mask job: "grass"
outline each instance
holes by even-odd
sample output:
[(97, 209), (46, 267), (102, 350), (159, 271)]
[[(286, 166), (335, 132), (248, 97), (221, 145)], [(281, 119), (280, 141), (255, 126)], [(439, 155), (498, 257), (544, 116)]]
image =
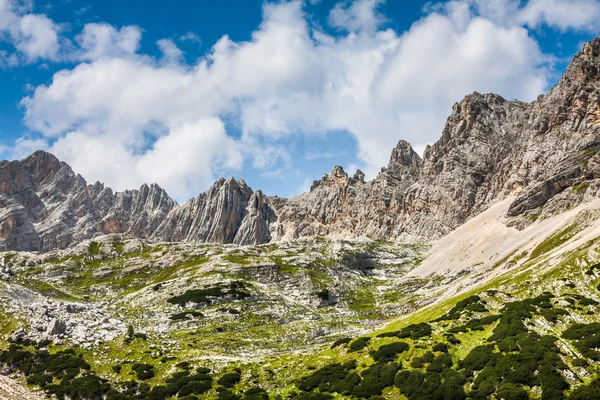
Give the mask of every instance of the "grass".
[(583, 229), (579, 224), (571, 224), (562, 230), (552, 235), (539, 244), (530, 254), (529, 260), (533, 260), (546, 253), (559, 247), (574, 236)]

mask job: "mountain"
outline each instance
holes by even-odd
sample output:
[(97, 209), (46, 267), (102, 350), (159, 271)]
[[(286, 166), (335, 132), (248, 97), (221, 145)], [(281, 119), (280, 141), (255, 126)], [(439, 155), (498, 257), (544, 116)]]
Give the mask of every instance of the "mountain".
[[(599, 88), (600, 38), (586, 44), (575, 57), (559, 83), (547, 93), (531, 103), (508, 101), (497, 95), (473, 93), (454, 106), (438, 141), (424, 150), (423, 159), (402, 139), (393, 150), (388, 164), (373, 181), (365, 182), (363, 172), (357, 171), (351, 178), (339, 165), (312, 186), (310, 192), (289, 199), (269, 198), (260, 191), (255, 192), (242, 180), (220, 179), (207, 191), (183, 205), (178, 205), (158, 185), (142, 186), (139, 190), (115, 192), (99, 183), (89, 185), (67, 165), (50, 154), (39, 151), (20, 161), (0, 162), (0, 250), (44, 250), (63, 248), (100, 234), (119, 233), (160, 241), (178, 241), (253, 244), (318, 235), (353, 237), (365, 236), (413, 241), (438, 239), (507, 196), (517, 196), (508, 212), (516, 226), (524, 226), (539, 216), (551, 215), (576, 205), (598, 193), (600, 130)], [(579, 187), (577, 191), (563, 192), (568, 187)]]
[(269, 197), (238, 179), (222, 179), (188, 203), (179, 206), (157, 185), (116, 193), (99, 183), (91, 185), (51, 154), (39, 151), (20, 161), (0, 163), (0, 398), (104, 400), (175, 399), (259, 400), (406, 399), (410, 400), (525, 399), (587, 400), (600, 398), (600, 132), (600, 39), (595, 39), (577, 54), (558, 85), (532, 103), (512, 102), (492, 94), (471, 94), (455, 105), (438, 142), (426, 149), (422, 158), (403, 140), (393, 149), (387, 166), (371, 182), (359, 171), (350, 176), (339, 166), (312, 184), (310, 192), (288, 199)]

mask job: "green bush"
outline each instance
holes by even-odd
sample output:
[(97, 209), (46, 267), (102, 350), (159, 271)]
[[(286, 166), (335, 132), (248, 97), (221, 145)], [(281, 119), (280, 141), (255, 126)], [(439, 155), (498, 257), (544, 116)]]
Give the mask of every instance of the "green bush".
[(347, 338), (342, 338), (337, 340), (333, 343), (331, 347), (332, 349), (340, 346), (346, 344), (350, 343), (352, 340), (351, 338), (345, 337)]
[(247, 390), (244, 394), (243, 399), (246, 400), (269, 400), (269, 396), (267, 392), (263, 389), (261, 388), (255, 387)]
[(136, 363), (132, 365), (132, 370), (136, 373), (137, 379), (142, 380), (146, 380), (152, 378), (155, 374), (153, 368), (154, 368), (152, 365), (140, 363)]
[(367, 337), (362, 337), (357, 339), (350, 343), (348, 347), (349, 351), (354, 352), (361, 350), (367, 346), (371, 339)]
[(393, 361), (397, 356), (399, 354), (408, 350), (410, 346), (404, 342), (395, 342), (389, 344), (380, 346), (378, 350), (371, 352), (372, 358), (377, 362)]
[(431, 326), (427, 323), (420, 323), (418, 324), (413, 324), (406, 327), (401, 330), (397, 335), (397, 337), (402, 338), (410, 338), (414, 340), (430, 336), (432, 332)]
[(217, 382), (217, 383), (226, 388), (231, 388), (241, 381), (241, 373), (237, 371), (233, 371), (235, 372), (228, 373), (223, 375)]
[(308, 392), (318, 388), (322, 392), (346, 394), (351, 393), (353, 388), (360, 382), (360, 376), (354, 371), (356, 368), (356, 361), (350, 361), (343, 364), (332, 364), (324, 367), (314, 372), (310, 375), (301, 379), (297, 384), (298, 388), (304, 391)]
[(384, 388), (394, 385), (394, 378), (397, 372), (400, 368), (399, 364), (391, 363), (383, 363), (379, 362), (372, 365), (362, 372), (361, 375), (362, 379), (359, 384), (354, 387), (352, 391), (353, 396), (361, 398), (370, 398), (373, 396), (381, 395)]

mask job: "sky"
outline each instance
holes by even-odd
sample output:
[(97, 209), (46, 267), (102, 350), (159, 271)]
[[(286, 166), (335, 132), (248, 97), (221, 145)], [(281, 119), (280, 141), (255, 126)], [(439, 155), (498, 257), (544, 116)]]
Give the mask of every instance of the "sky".
[(600, 34), (600, 0), (456, 0), (437, 2), (387, 0), (176, 0), (169, 2), (154, 0), (58, 0), (0, 0), (0, 159), (20, 159), (39, 149), (50, 151), (90, 182), (100, 181), (116, 190), (134, 189), (145, 183), (157, 183), (180, 203), (198, 195), (221, 176), (243, 178), (252, 188), (284, 197), (300, 194), (335, 165), (342, 165), (350, 175), (360, 168), (370, 180), (387, 164), (392, 147), (401, 139), (409, 141), (418, 152), (437, 140), (454, 103), (473, 91), (497, 93), (510, 100), (532, 101), (553, 86), (582, 44)]

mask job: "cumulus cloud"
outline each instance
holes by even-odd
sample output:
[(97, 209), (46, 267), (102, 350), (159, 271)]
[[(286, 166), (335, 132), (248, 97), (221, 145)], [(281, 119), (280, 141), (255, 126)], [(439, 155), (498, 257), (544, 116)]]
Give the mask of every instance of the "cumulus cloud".
[(348, 0), (337, 3), (330, 12), (328, 21), (331, 26), (337, 28), (352, 32), (363, 30), (375, 30), (387, 20), (383, 15), (378, 12), (377, 8), (385, 2), (385, 0), (358, 0), (350, 1)]
[(558, 29), (562, 31), (571, 30), (578, 31), (597, 32), (600, 28), (600, 1), (596, 0), (530, 0), (525, 2), (518, 0), (456, 0), (447, 2), (434, 4), (433, 8), (443, 8), (450, 9), (459, 5), (466, 5), (472, 7), (477, 14), (495, 23), (507, 25), (516, 25), (537, 28), (541, 26), (546, 26)]
[[(38, 86), (23, 102), (26, 123), (50, 149), (90, 180), (100, 180), (120, 190), (148, 182), (157, 182), (181, 201), (205, 189), (220, 172), (239, 169), (248, 159), (254, 168), (278, 172), (290, 160), (284, 142), (292, 135), (323, 134), (332, 131), (347, 131), (356, 139), (359, 160), (370, 178), (387, 162), (390, 151), (400, 138), (409, 140), (417, 150), (437, 140), (453, 103), (472, 91), (495, 92), (511, 99), (532, 100), (547, 88), (548, 59), (527, 29), (541, 24), (563, 29), (590, 29), (591, 24), (573, 13), (562, 26), (555, 19), (552, 0), (531, 0), (525, 5), (516, 0), (464, 0), (431, 5), (424, 17), (402, 33), (380, 28), (386, 20), (378, 11), (384, 0), (360, 0), (338, 3), (330, 13), (329, 23), (344, 34), (332, 35), (309, 24), (303, 0), (264, 4), (263, 21), (248, 41), (237, 42), (224, 35), (195, 65), (185, 65), (181, 51), (170, 38), (156, 43), (164, 56), (158, 59), (138, 54), (142, 29), (135, 27), (116, 28), (106, 24), (88, 24), (75, 39), (77, 56), (86, 62), (56, 73), (50, 83)], [(234, 139), (225, 129), (224, 120), (234, 120), (242, 135)], [(572, 0), (579, 5), (597, 4), (589, 0)]]
[(125, 57), (134, 54), (139, 48), (142, 32), (137, 26), (126, 26), (119, 29), (105, 23), (90, 23), (85, 25), (81, 33), (74, 38), (80, 48), (71, 56), (77, 59), (88, 61), (92, 61), (106, 57)]
[(36, 14), (28, 13), (29, 7), (13, 0), (0, 0), (0, 40), (7, 41), (14, 45), (16, 52), (9, 55), (14, 61), (9, 65), (14, 65), (18, 63), (18, 57), (21, 57), (23, 62), (31, 63), (41, 59), (52, 60), (57, 60), (60, 49), (59, 38), (60, 26), (43, 14)]

